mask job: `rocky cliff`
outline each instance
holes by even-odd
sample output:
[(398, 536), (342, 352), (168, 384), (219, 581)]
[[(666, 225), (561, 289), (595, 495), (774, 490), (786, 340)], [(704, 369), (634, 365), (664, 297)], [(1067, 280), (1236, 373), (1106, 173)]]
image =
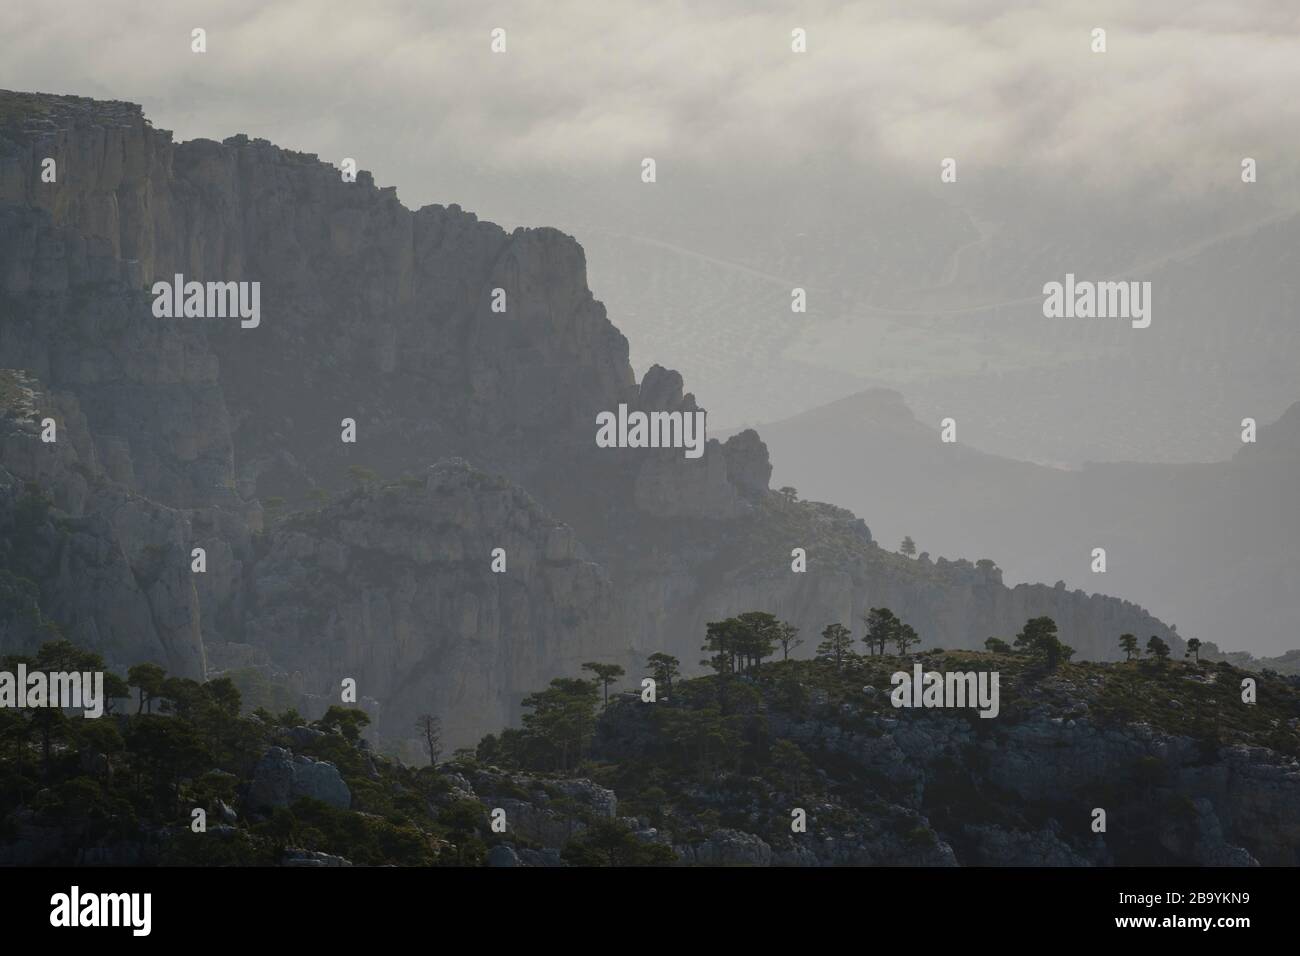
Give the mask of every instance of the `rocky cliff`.
[[(503, 727), (520, 719), (518, 704), (540, 674), (575, 673), (587, 659), (615, 660), (630, 668), (639, 663), (616, 631), (614, 590), (601, 568), (588, 559), (572, 530), (549, 516), (526, 494), (506, 480), (475, 471), (461, 460), (451, 460), (429, 468), (426, 477), (358, 491), (320, 510), (294, 516), (262, 539), (249, 577), (243, 640), (270, 652), (273, 660), (296, 663), (304, 689), (325, 704), (338, 701), (341, 678), (355, 678), (359, 691), (378, 702), (377, 714), (387, 728), (410, 729), (422, 712), (441, 713), (447, 739), (470, 739), (484, 727)], [(502, 553), (494, 572), (491, 551)]]
[[(85, 418), (72, 400), (57, 401), (39, 391), (28, 378), (12, 371), (0, 371), (0, 646), (8, 653), (30, 653), (55, 636), (50, 625), (61, 626), (64, 636), (83, 646), (95, 648), (111, 667), (122, 669), (149, 660), (180, 676), (202, 678), (205, 671), (199, 599), (189, 567), (190, 515), (134, 494), (106, 478), (92, 443), (84, 439)], [(43, 431), (55, 440), (42, 442)], [(50, 433), (42, 422), (54, 422)]]
[[(584, 255), (576, 240), (549, 228), (506, 231), (452, 205), (409, 210), (363, 171), (351, 183), (320, 159), (242, 136), (177, 144), (131, 104), (0, 91), (0, 368), (25, 369), (54, 406), (82, 410), (63, 421), (60, 440), (92, 456), (111, 493), (177, 522), (158, 571), (168, 582), (150, 610), (171, 635), (185, 621), (189, 673), (203, 660), (203, 643), (255, 650), (319, 695), (356, 671), (370, 683), (384, 733), (406, 735), (408, 715), (430, 708), (443, 712), (454, 743), (467, 742), (513, 713), (523, 687), (537, 687), (583, 655), (620, 662), (665, 649), (693, 662), (706, 620), (760, 607), (791, 619), (811, 635), (835, 619), (854, 626), (870, 605), (894, 606), (933, 646), (974, 646), (991, 634), (1011, 636), (1027, 617), (1049, 613), (1083, 656), (1107, 656), (1120, 631), (1175, 637), (1132, 603), (1044, 587), (1004, 588), (997, 575), (960, 562), (923, 566), (880, 551), (863, 522), (837, 507), (787, 502), (767, 488), (772, 468), (761, 437), (744, 432), (690, 460), (678, 449), (596, 448), (595, 415), (626, 403), (633, 410), (694, 412), (699, 405), (676, 372), (655, 367), (637, 382), (628, 361), (628, 345), (587, 287)], [(156, 318), (151, 287), (178, 275), (191, 282), (260, 282), (260, 322), (245, 328), (237, 318)], [(427, 473), (431, 465), (455, 457), (504, 485), (479, 502), (463, 471)], [(100, 649), (106, 639), (56, 601), (47, 612)], [(506, 546), (509, 571), (489, 579), (489, 553)], [(207, 553), (207, 570), (188, 585), (190, 548)], [(791, 571), (793, 548), (807, 549), (808, 572)], [(359, 496), (338, 499), (360, 481), (373, 487)], [(345, 418), (355, 423), (356, 442), (342, 441)], [(87, 520), (109, 520), (97, 498)], [(373, 476), (404, 488), (390, 498)]]

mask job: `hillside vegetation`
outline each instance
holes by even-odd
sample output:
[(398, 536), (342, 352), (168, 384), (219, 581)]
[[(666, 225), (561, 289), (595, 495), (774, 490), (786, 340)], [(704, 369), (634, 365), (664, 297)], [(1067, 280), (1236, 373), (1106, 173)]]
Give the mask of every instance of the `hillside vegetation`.
[[(294, 712), (247, 711), (234, 681), (170, 678), (155, 664), (105, 679), (114, 707), (97, 721), (50, 709), (0, 709), (0, 862), (31, 864), (76, 863), (311, 865), (1011, 864), (1050, 865), (1295, 863), (1300, 849), (1300, 688), (1292, 678), (1247, 673), (1226, 662), (1168, 661), (1157, 644), (1128, 663), (1076, 662), (1041, 618), (996, 652), (932, 650), (900, 654), (828, 626), (813, 660), (774, 660), (801, 639), (770, 615), (755, 612), (711, 624), (704, 648), (712, 675), (683, 681), (676, 659), (657, 653), (629, 692), (621, 667), (594, 662), (525, 698), (523, 723), (421, 768), (378, 754), (364, 736), (370, 718), (361, 710), (337, 705), (310, 723)], [(924, 671), (999, 673), (998, 716), (983, 719), (975, 709), (894, 707), (891, 677), (919, 663)], [(99, 670), (103, 663), (55, 637), (30, 658), (6, 658), (4, 669)], [(875, 610), (870, 635), (906, 639), (906, 625)], [(421, 729), (433, 758), (440, 758), (438, 717), (428, 716)], [(1256, 703), (1242, 702), (1245, 679), (1255, 680)], [(1096, 809), (1105, 810), (1105, 832), (1095, 830)]]

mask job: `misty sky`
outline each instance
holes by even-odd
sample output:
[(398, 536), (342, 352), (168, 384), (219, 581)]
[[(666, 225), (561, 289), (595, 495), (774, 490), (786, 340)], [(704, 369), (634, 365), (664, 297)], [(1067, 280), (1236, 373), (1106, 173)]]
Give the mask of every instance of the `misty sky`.
[[(752, 174), (761, 165), (779, 185), (815, 156), (886, 177), (928, 178), (939, 157), (958, 156), (966, 171), (993, 168), (1113, 187), (1158, 182), (1199, 190), (1236, 156), (1254, 155), (1272, 176), (1293, 165), (1300, 99), (1300, 7), (1288, 0), (1240, 5), (1182, 0), (1013, 5), (975, 2), (786, 4), (736, 0), (694, 4), (621, 2), (439, 3), (423, 0), (221, 0), (65, 0), (55, 15), (43, 4), (6, 2), (6, 28), (0, 38), (0, 86), (133, 100), (180, 139), (245, 132), (334, 160), (353, 155), (410, 205), (453, 201), (514, 226), (526, 216), (530, 184), (552, 177), (634, 176), (641, 156), (654, 156), (682, 189), (701, 187), (686, 169)], [(191, 54), (188, 33), (198, 25), (208, 30), (208, 53)], [(1088, 35), (1096, 25), (1108, 30), (1108, 53), (1092, 55)], [(508, 30), (508, 53), (489, 53), (489, 30)], [(809, 53), (790, 53), (790, 30), (807, 29)]]

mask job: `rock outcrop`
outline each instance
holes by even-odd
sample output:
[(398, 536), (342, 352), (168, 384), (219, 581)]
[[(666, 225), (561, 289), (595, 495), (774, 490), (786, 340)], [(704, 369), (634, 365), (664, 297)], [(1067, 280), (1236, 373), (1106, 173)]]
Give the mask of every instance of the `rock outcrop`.
[(348, 809), (352, 803), (350, 790), (333, 764), (303, 755), (296, 755), (282, 748), (274, 747), (268, 749), (255, 767), (246, 798), (248, 805), (256, 809), (287, 807), (300, 798), (316, 800), (337, 808)]
[(337, 702), (342, 679), (353, 678), (360, 693), (382, 702), (379, 727), (391, 736), (409, 736), (421, 712), (441, 712), (447, 739), (467, 743), (479, 729), (504, 727), (519, 720), (519, 701), (551, 675), (576, 672), (586, 659), (619, 657), (629, 667), (635, 663), (615, 641), (614, 594), (602, 570), (587, 558), (571, 529), (550, 517), (526, 494), (506, 480), (477, 471), (455, 459), (428, 469), (425, 478), (354, 492), (321, 510), (295, 516), (266, 535), (251, 571), (244, 615), (246, 639), (299, 670), (305, 687), (322, 701)]
[[(702, 864), (783, 865), (872, 864), (1086, 866), (1163, 862), (1202, 866), (1294, 866), (1300, 852), (1300, 772), (1294, 728), (1281, 729), (1275, 716), (1295, 707), (1294, 688), (1270, 684), (1275, 709), (1264, 715), (1237, 701), (1233, 689), (1241, 672), (1219, 670), (1188, 679), (1181, 667), (1135, 671), (1133, 665), (1085, 665), (1065, 675), (1044, 674), (1018, 660), (967, 655), (924, 655), (863, 666), (862, 677), (916, 662), (940, 671), (993, 666), (1002, 670), (1002, 711), (989, 721), (951, 709), (913, 710), (890, 707), (887, 694), (865, 688), (830, 700), (790, 692), (788, 675), (738, 679), (764, 703), (745, 716), (751, 739), (761, 739), (812, 759), (788, 793), (786, 771), (772, 770), (745, 785), (697, 782), (673, 790), (676, 809), (663, 825), (677, 831), (683, 861)], [(672, 718), (626, 694), (602, 713), (594, 755), (607, 765), (640, 767), (636, 780), (679, 759), (680, 751), (664, 748), (681, 720), (681, 702), (669, 702)], [(724, 809), (731, 824), (698, 840), (680, 840), (712, 808)], [(806, 835), (790, 835), (791, 807), (806, 811)], [(1240, 707), (1243, 713), (1202, 720), (1198, 711)], [(810, 780), (836, 795), (827, 800), (808, 794)], [(1106, 830), (1094, 831), (1094, 807), (1107, 812)], [(637, 794), (619, 792), (620, 800), (635, 804)], [(697, 689), (682, 688), (678, 696), (688, 700)], [(1152, 721), (1135, 716), (1138, 709), (1149, 711)], [(1247, 741), (1268, 738), (1267, 748)]]
[(74, 401), (53, 399), (21, 372), (0, 369), (0, 592), (8, 592), (0, 608), (0, 649), (5, 653), (31, 653), (52, 635), (47, 623), (57, 624), (68, 639), (99, 652), (110, 666), (123, 672), (133, 663), (156, 662), (175, 675), (201, 678), (205, 670), (199, 603), (190, 568), (190, 516), (131, 493), (105, 476), (92, 442), (81, 440), (85, 421)]

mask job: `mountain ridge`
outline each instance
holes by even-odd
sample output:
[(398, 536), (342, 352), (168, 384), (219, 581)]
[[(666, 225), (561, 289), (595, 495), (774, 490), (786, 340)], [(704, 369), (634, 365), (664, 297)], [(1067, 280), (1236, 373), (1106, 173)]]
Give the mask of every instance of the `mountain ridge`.
[[(702, 459), (686, 461), (676, 449), (596, 449), (594, 417), (623, 403), (645, 410), (692, 411), (699, 407), (678, 373), (654, 365), (637, 383), (628, 359), (628, 342), (587, 287), (583, 249), (573, 238), (548, 228), (504, 230), (452, 205), (409, 210), (363, 171), (352, 184), (316, 157), (241, 135), (176, 144), (128, 104), (0, 93), (0, 305), (0, 367), (30, 369), (52, 399), (75, 397), (87, 418), (78, 440), (90, 440), (115, 484), (182, 512), (209, 553), (208, 572), (194, 575), (203, 640), (243, 646), (265, 556), (283, 545), (292, 513), (340, 514), (329, 505), (355, 486), (414, 479), (438, 462), (458, 457), (525, 490), (552, 520), (568, 526), (617, 593), (616, 607), (600, 648), (610, 658), (664, 649), (690, 661), (706, 621), (760, 605), (813, 634), (836, 619), (855, 627), (869, 606), (888, 602), (940, 646), (976, 646), (991, 633), (1009, 636), (1029, 617), (1050, 613), (1083, 656), (1112, 657), (1120, 630), (1156, 633), (1180, 646), (1175, 634), (1135, 604), (1041, 585), (1004, 588), (999, 574), (964, 562), (912, 563), (879, 549), (864, 521), (835, 506), (786, 502), (767, 487), (772, 462), (762, 438), (751, 431), (708, 442)], [(196, 280), (261, 281), (262, 321), (252, 330), (231, 319), (157, 320), (149, 310), (149, 285), (178, 273)], [(343, 676), (316, 657), (310, 641), (295, 640), (279, 668), (316, 674), (313, 694), (322, 695)], [(458, 630), (442, 609), (411, 638), (426, 654), (415, 666), (438, 669), (438, 630)], [(388, 581), (372, 581), (354, 595), (361, 603), (394, 600)], [(517, 708), (522, 691), (499, 689), (491, 724)], [(403, 714), (435, 703), (408, 698), (381, 702), (384, 713)], [(483, 529), (482, 567), (509, 526)], [(540, 660), (514, 686), (538, 686), (551, 665)], [(43, 157), (62, 171), (56, 184), (39, 181)], [(488, 693), (493, 681), (481, 673), (462, 694)], [(791, 572), (794, 548), (808, 552), (808, 573)], [(473, 611), (471, 630), (498, 612), (496, 604)], [(357, 442), (339, 440), (344, 418), (355, 421)], [(396, 718), (379, 729), (399, 737), (410, 732)], [(354, 640), (341, 659), (362, 659), (365, 648)], [(503, 290), (507, 311), (494, 312), (495, 289)]]
[[(992, 558), (1004, 565), (1011, 580), (1104, 580), (1107, 591), (1149, 603), (1165, 618), (1176, 617), (1184, 634), (1236, 650), (1243, 630), (1265, 635), (1273, 645), (1252, 648), (1259, 654), (1284, 652), (1300, 613), (1284, 581), (1300, 564), (1290, 533), (1295, 530), (1287, 493), (1300, 469), (1300, 403), (1293, 403), (1275, 422), (1258, 424), (1257, 439), (1221, 461), (1187, 463), (1091, 462), (1070, 470), (1001, 457), (963, 444), (959, 418), (956, 444), (941, 443), (938, 431), (917, 419), (897, 390), (868, 390), (762, 428), (773, 450), (774, 483), (795, 485), (810, 495), (843, 501), (852, 508), (883, 499), (895, 504), (884, 527), (890, 538), (912, 535), (920, 549)], [(1091, 550), (1106, 546), (1108, 566), (1104, 576), (1090, 574)], [(840, 469), (812, 469), (803, 463), (838, 458)], [(1165, 558), (1178, 553), (1177, 565)]]

